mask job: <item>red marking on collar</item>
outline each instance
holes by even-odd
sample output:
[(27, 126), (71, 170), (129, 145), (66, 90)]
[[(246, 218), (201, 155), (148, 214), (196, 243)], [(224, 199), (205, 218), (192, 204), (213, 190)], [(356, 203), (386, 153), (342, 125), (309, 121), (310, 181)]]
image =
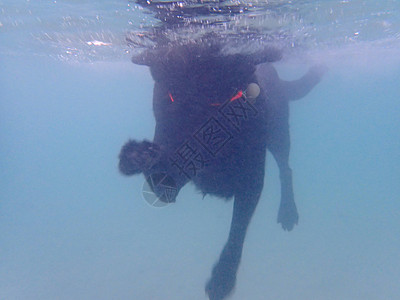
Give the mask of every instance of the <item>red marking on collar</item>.
[(233, 101), (238, 99), (242, 97), (243, 95), (243, 94), (242, 90), (239, 90), (236, 95), (231, 98), (230, 101)]
[(171, 102), (174, 102), (174, 100), (171, 93), (169, 91), (168, 94), (170, 98)]
[[(243, 90), (239, 90), (230, 100), (231, 102), (236, 100), (242, 98), (244, 95), (242, 91)], [(215, 106), (219, 106), (222, 104), (218, 103), (213, 103), (210, 105)]]

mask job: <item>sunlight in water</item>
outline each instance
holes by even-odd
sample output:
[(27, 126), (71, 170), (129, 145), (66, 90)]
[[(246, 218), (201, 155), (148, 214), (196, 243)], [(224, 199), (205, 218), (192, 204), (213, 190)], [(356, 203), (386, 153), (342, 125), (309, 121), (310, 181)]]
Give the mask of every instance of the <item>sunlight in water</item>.
[(108, 46), (112, 45), (112, 43), (108, 43), (100, 41), (94, 40), (92, 41), (87, 42), (88, 45), (101, 46)]

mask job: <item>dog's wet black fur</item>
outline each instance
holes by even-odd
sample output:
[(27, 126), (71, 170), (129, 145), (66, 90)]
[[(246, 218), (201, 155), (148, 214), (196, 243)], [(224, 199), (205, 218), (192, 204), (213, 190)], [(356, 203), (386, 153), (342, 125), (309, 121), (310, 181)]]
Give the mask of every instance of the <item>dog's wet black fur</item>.
[[(230, 294), (234, 287), (247, 227), (258, 203), (263, 188), (266, 152), (268, 146), (277, 161), (281, 171), (282, 197), (278, 220), (286, 230), (291, 230), (299, 219), (293, 197), (291, 173), (288, 162), (289, 148), (288, 101), (305, 95), (319, 80), (318, 72), (312, 71), (294, 84), (281, 81), (270, 63), (281, 59), (281, 52), (274, 48), (266, 48), (255, 54), (222, 54), (220, 45), (212, 44), (190, 44), (163, 47), (153, 50), (149, 50), (131, 60), (135, 63), (149, 66), (154, 80), (153, 107), (156, 123), (155, 133), (153, 141), (128, 141), (123, 147), (120, 154), (120, 170), (123, 174), (130, 175), (141, 173), (150, 181), (161, 174), (166, 174), (176, 190), (166, 196), (166, 186), (150, 184), (154, 192), (164, 202), (174, 202), (179, 191), (187, 182), (192, 181), (203, 194), (211, 194), (226, 198), (234, 197), (234, 206), (230, 232), (228, 239), (218, 261), (213, 268), (211, 278), (206, 285), (206, 293), (211, 300), (221, 300)], [(254, 99), (246, 98), (246, 90), (250, 83), (257, 83), (261, 88), (260, 94)]]

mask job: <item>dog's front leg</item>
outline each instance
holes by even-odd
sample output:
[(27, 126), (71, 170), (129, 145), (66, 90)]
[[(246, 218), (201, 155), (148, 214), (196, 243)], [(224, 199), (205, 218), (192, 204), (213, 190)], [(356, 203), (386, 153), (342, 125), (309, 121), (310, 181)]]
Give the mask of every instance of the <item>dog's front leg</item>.
[(257, 193), (242, 193), (235, 195), (232, 221), (228, 240), (220, 256), (219, 260), (215, 265), (213, 269), (211, 278), (206, 285), (206, 292), (210, 300), (222, 300), (231, 293), (235, 285), (236, 275), (241, 258), (243, 245), (247, 229), (258, 202), (261, 191)]

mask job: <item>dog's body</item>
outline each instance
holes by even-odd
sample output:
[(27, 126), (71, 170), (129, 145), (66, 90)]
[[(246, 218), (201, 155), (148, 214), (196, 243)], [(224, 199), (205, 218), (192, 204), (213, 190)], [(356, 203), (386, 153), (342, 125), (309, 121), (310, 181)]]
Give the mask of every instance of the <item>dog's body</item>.
[[(281, 169), (282, 197), (279, 221), (285, 229), (292, 229), (298, 218), (291, 187), (291, 176), (286, 175), (290, 169), (287, 163), (289, 149), (287, 120), (283, 120), (283, 130), (274, 127), (281, 121), (271, 121), (271, 118), (288, 118), (288, 104), (286, 100), (284, 106), (269, 106), (269, 103), (279, 102), (280, 93), (285, 90), (274, 85), (279, 79), (270, 68), (270, 64), (262, 66), (256, 71), (256, 66), (266, 62), (270, 63), (280, 59), (280, 52), (270, 47), (253, 55), (223, 55), (217, 45), (194, 45), (177, 46), (147, 52), (132, 59), (134, 63), (148, 65), (155, 81), (153, 99), (153, 106), (156, 122), (156, 128), (153, 142), (141, 142), (129, 141), (122, 149), (120, 155), (120, 171), (128, 176), (143, 172), (155, 193), (165, 202), (173, 202), (181, 187), (191, 180), (205, 194), (211, 194), (226, 198), (234, 197), (234, 208), (229, 238), (213, 270), (211, 278), (205, 287), (210, 300), (222, 300), (233, 290), (247, 228), (254, 212), (263, 188), (266, 151), (268, 145)], [(256, 83), (261, 86), (261, 93), (255, 100), (251, 101), (245, 97), (246, 88), (252, 83)], [(175, 193), (166, 192), (166, 184), (155, 185), (154, 181), (166, 176), (170, 185), (176, 187)], [(312, 86), (311, 81), (302, 83)], [(286, 159), (286, 164), (278, 163)], [(264, 80), (264, 73), (269, 79)]]

